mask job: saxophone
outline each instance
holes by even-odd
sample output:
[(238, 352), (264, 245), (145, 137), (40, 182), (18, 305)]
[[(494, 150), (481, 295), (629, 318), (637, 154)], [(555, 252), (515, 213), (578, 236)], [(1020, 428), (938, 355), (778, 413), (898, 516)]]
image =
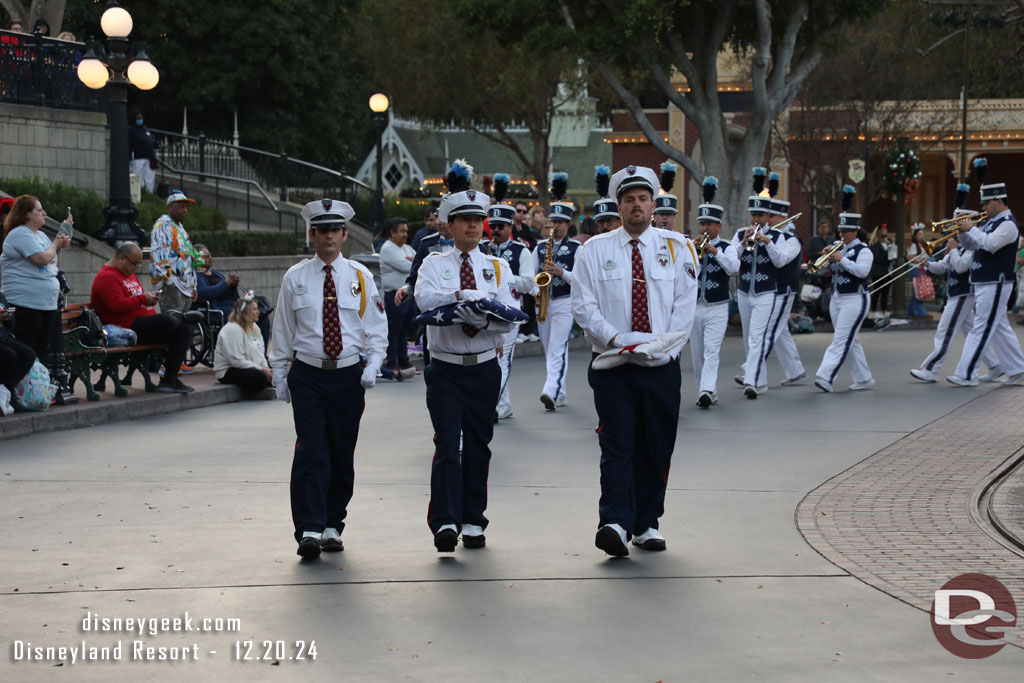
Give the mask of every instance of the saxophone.
[[(539, 287), (539, 291), (536, 297), (537, 317), (537, 322), (545, 322), (547, 317), (547, 310), (550, 297), (550, 287), (552, 278), (549, 272), (542, 270), (535, 275), (535, 284)], [(552, 264), (554, 255), (554, 244), (553, 237), (548, 239), (548, 248), (545, 255), (544, 264)]]

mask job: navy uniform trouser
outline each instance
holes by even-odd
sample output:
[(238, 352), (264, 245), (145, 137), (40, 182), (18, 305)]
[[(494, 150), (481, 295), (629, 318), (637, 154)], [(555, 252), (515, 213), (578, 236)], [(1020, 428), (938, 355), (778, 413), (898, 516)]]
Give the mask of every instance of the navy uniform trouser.
[(360, 384), (362, 365), (358, 364), (335, 370), (323, 370), (295, 361), (287, 375), (296, 433), (296, 441), (290, 481), (291, 505), (296, 539), (300, 541), (304, 531), (322, 532), (327, 527), (343, 530), (348, 504), (352, 497), (354, 477), (353, 456), (364, 406), (365, 391)]
[[(489, 447), (493, 434), (493, 421), (500, 391), (500, 369), (496, 358), (475, 366), (462, 366), (434, 359), (424, 369), (427, 405), (434, 431), (435, 450), (431, 470), (431, 495), (428, 510), (428, 525), (435, 534), (443, 525), (454, 524), (458, 530), (464, 522), (486, 528), (488, 521), (484, 515), (487, 503), (487, 480), (491, 453)], [(462, 452), (460, 457), (460, 432), (462, 436)]]
[(628, 364), (605, 370), (588, 369), (588, 377), (599, 419), (600, 471), (601, 496), (599, 503), (599, 525), (617, 523), (629, 534), (637, 535), (651, 528), (658, 529), (658, 521), (663, 512), (668, 475), (678, 427), (681, 373), (678, 360), (659, 367), (646, 367)]

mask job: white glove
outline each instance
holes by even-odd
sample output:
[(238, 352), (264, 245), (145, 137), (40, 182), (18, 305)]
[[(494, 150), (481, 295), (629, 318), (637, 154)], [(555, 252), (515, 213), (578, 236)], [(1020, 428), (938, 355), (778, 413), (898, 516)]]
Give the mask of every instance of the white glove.
[(360, 380), (361, 386), (365, 389), (370, 389), (374, 387), (376, 381), (378, 369), (377, 367), (368, 366), (363, 369)]
[(474, 289), (465, 289), (459, 291), (459, 301), (472, 301), (484, 299), (489, 297), (488, 293)]
[(657, 353), (649, 357), (642, 355), (635, 355), (630, 358), (630, 362), (645, 367), (657, 367), (667, 364), (671, 361), (671, 357), (665, 353)]
[(656, 334), (644, 332), (624, 332), (618, 334), (615, 338), (614, 345), (618, 347), (625, 347), (650, 342), (658, 339)]
[(290, 404), (290, 392), (287, 383), (287, 369), (283, 368), (275, 368), (273, 371), (273, 378), (274, 385), (278, 399)]
[(484, 328), (488, 323), (488, 318), (486, 314), (474, 310), (468, 307), (461, 307), (453, 314), (453, 319), (477, 328)]

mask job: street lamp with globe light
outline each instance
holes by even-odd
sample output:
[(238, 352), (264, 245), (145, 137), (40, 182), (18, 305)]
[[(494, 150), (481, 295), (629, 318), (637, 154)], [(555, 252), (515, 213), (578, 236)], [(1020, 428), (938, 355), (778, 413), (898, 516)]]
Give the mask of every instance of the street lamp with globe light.
[(376, 155), (377, 159), (376, 178), (376, 187), (374, 195), (374, 237), (380, 234), (383, 226), (385, 213), (383, 197), (382, 176), (383, 159), (382, 154), (382, 135), (387, 123), (387, 113), (390, 103), (388, 97), (381, 93), (376, 93), (369, 99), (369, 105), (374, 114), (376, 133)]
[(105, 210), (105, 223), (100, 238), (112, 245), (127, 241), (135, 241), (145, 245), (148, 241), (146, 233), (137, 226), (138, 209), (131, 204), (129, 182), (127, 117), (127, 93), (129, 83), (142, 90), (152, 90), (159, 81), (159, 73), (149, 59), (143, 44), (130, 42), (128, 38), (133, 28), (133, 21), (129, 12), (111, 1), (101, 18), (101, 27), (107, 38), (107, 49), (98, 41), (89, 39), (87, 51), (77, 68), (78, 78), (90, 89), (109, 87), (108, 121), (110, 128), (110, 205)]

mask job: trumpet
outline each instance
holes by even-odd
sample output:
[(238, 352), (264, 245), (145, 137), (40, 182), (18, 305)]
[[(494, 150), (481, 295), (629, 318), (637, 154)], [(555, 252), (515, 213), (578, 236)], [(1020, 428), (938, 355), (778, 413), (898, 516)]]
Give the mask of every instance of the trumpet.
[(696, 240), (695, 245), (698, 259), (703, 259), (703, 257), (707, 255), (707, 247), (710, 243), (711, 239), (705, 232)]
[(816, 275), (822, 269), (828, 266), (831, 256), (838, 251), (846, 248), (842, 240), (836, 240), (833, 244), (828, 247), (814, 262), (809, 264), (807, 270), (812, 275)]
[(931, 230), (937, 232), (943, 232), (951, 227), (955, 227), (960, 221), (967, 220), (975, 224), (985, 221), (988, 217), (987, 212), (981, 211), (954, 217), (931, 223)]
[(757, 225), (759, 226), (752, 226), (753, 231), (750, 235), (743, 239), (741, 243), (745, 251), (753, 251), (757, 245), (757, 237), (761, 234), (763, 234), (763, 226)]

